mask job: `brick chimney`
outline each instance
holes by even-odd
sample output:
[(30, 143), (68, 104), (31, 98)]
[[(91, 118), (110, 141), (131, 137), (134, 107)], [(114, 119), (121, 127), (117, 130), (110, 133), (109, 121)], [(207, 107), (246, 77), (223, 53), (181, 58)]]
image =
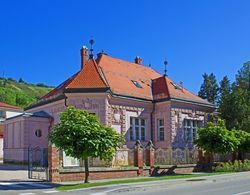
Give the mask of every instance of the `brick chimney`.
[(136, 64), (142, 64), (142, 59), (138, 56), (136, 56), (135, 60), (134, 60)]
[(81, 61), (81, 69), (82, 69), (84, 65), (87, 61), (88, 59), (88, 48), (85, 46), (83, 46), (80, 51)]

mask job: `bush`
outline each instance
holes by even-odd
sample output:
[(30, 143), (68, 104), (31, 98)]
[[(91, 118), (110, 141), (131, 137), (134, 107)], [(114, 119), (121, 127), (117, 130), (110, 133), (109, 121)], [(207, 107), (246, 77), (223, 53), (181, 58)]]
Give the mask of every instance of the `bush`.
[(237, 161), (232, 162), (234, 163), (228, 162), (224, 162), (216, 163), (214, 167), (213, 165), (213, 172), (235, 172), (250, 171), (250, 160), (246, 160), (242, 162), (242, 161), (238, 160), (240, 161), (235, 160)]

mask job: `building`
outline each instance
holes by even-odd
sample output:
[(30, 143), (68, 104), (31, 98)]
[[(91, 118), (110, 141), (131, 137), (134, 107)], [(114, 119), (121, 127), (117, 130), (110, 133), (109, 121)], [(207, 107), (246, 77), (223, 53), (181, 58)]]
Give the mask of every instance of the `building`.
[[(21, 136), (19, 143), (6, 137), (5, 150), (6, 161), (27, 161), (27, 149), (29, 146), (36, 147), (47, 147), (48, 143), (47, 136), (51, 126), (59, 121), (59, 113), (65, 110), (67, 106), (73, 105), (77, 108), (86, 110), (97, 115), (103, 123), (112, 127), (118, 132), (126, 134), (126, 145), (129, 150), (134, 147), (136, 140), (140, 140), (143, 146), (147, 144), (149, 140), (152, 140), (156, 148), (156, 162), (165, 164), (174, 163), (184, 163), (185, 149), (192, 152), (194, 148), (193, 141), (197, 135), (197, 128), (203, 126), (206, 122), (209, 115), (215, 110), (215, 106), (207, 101), (202, 99), (186, 89), (166, 76), (159, 73), (149, 67), (142, 65), (142, 58), (136, 57), (134, 62), (130, 62), (112, 57), (104, 53), (99, 53), (96, 59), (91, 55), (88, 54), (88, 49), (84, 47), (81, 50), (81, 69), (53, 90), (43, 97), (36, 103), (28, 107), (25, 114), (10, 119), (6, 121), (6, 134), (14, 130), (19, 132)], [(63, 154), (61, 161), (62, 166), (79, 166), (79, 161), (67, 157)]]
[(4, 159), (3, 158), (3, 143), (4, 131), (4, 127), (3, 123), (6, 119), (11, 117), (16, 116), (22, 113), (23, 110), (19, 107), (12, 105), (1, 102), (0, 103), (0, 160)]

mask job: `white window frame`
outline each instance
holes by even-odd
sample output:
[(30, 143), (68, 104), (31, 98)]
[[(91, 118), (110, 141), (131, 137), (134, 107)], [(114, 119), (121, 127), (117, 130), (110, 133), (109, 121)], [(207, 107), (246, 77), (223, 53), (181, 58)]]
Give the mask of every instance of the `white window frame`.
[[(134, 117), (130, 117), (130, 121), (129, 134), (129, 140), (132, 141), (140, 140), (141, 141), (146, 141), (146, 120), (143, 118)], [(144, 130), (144, 136), (142, 136), (143, 133), (142, 132), (143, 128)], [(135, 123), (136, 120), (138, 120), (138, 124)], [(142, 121), (144, 121), (144, 125), (143, 126)], [(138, 129), (138, 134), (137, 132)]]
[(198, 128), (202, 127), (201, 126), (201, 122), (200, 120), (188, 119), (184, 119), (183, 123), (184, 139), (187, 142), (193, 142), (196, 138), (197, 140), (197, 132)]
[[(164, 125), (164, 120), (162, 117), (161, 119), (157, 119), (157, 127), (158, 137), (158, 141), (164, 141), (165, 139), (165, 125), (164, 127), (165, 123)], [(161, 137), (161, 133), (163, 133), (163, 140)], [(163, 125), (161, 125), (161, 121), (163, 121)]]
[(65, 152), (63, 150), (63, 167), (79, 167), (80, 165), (80, 161), (77, 159), (70, 156), (67, 156)]

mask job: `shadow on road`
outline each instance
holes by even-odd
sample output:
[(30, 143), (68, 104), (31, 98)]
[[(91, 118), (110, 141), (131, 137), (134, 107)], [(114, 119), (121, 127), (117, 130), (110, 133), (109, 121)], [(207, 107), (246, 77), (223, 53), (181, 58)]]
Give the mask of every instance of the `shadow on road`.
[[(39, 182), (35, 181), (31, 182), (30, 181), (26, 182), (22, 181), (23, 182), (16, 182), (18, 181), (13, 182), (7, 181), (9, 182), (0, 182), (0, 191), (3, 190), (21, 190), (37, 190), (41, 189), (42, 190), (49, 189), (53, 189), (55, 186), (55, 184), (44, 182)], [(1, 191), (0, 193), (1, 195)]]
[(8, 164), (0, 163), (0, 171), (3, 170), (8, 170), (12, 171), (21, 170), (28, 170), (28, 166), (26, 165), (22, 165)]

